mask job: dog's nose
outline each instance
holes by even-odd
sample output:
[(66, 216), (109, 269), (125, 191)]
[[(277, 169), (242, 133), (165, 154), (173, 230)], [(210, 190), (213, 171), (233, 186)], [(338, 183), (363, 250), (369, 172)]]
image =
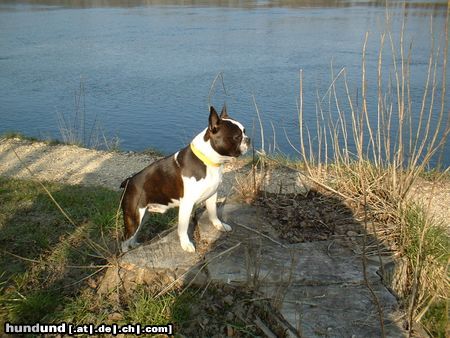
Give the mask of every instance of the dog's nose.
[(251, 141), (249, 137), (245, 137), (244, 141), (247, 146), (250, 146)]

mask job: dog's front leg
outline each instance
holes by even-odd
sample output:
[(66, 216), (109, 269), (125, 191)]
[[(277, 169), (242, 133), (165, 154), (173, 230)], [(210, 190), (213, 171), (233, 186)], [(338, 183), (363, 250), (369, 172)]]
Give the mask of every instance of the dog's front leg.
[(209, 219), (211, 222), (218, 230), (227, 232), (232, 230), (231, 226), (220, 221), (217, 216), (217, 191), (216, 193), (206, 200), (205, 202), (208, 213)]
[(188, 252), (195, 252), (195, 247), (191, 241), (189, 240), (188, 231), (189, 226), (190, 216), (192, 212), (194, 204), (190, 201), (184, 199), (180, 201), (179, 209), (178, 226), (178, 233), (181, 245), (183, 249)]

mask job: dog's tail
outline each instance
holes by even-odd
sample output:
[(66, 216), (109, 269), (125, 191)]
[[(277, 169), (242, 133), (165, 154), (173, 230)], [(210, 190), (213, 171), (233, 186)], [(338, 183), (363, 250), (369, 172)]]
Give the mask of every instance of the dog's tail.
[(128, 185), (129, 181), (131, 178), (132, 177), (129, 177), (127, 178), (121, 183), (120, 188), (125, 189)]
[(131, 178), (132, 177), (128, 177), (120, 184), (120, 188), (124, 190), (123, 191), (121, 195), (120, 202), (123, 208), (123, 203), (127, 189), (129, 182)]

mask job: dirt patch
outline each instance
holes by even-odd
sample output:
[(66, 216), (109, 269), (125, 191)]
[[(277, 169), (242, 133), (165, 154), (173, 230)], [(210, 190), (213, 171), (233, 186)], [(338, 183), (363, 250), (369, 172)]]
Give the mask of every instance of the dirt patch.
[(0, 175), (17, 178), (31, 178), (42, 181), (50, 181), (71, 184), (78, 184), (100, 186), (104, 186), (118, 191), (121, 182), (126, 178), (142, 169), (154, 161), (156, 157), (143, 154), (108, 152), (82, 148), (70, 145), (49, 145), (43, 142), (34, 142), (18, 139), (0, 140)]
[(297, 243), (329, 240), (336, 235), (346, 234), (348, 232), (359, 233), (361, 225), (355, 221), (351, 210), (338, 199), (330, 195), (318, 192), (314, 190), (311, 190), (304, 195), (298, 194), (265, 194), (257, 199), (255, 204), (266, 210), (266, 214), (270, 223), (278, 233), (280, 238), (284, 239), (288, 243)]
[(285, 327), (286, 325), (276, 309), (274, 309), (269, 300), (261, 295), (249, 289), (246, 289), (241, 286), (237, 287), (230, 285), (214, 285), (202, 290), (197, 290), (195, 301), (191, 303), (188, 309), (190, 313), (190, 320), (180, 323), (177, 328), (177, 332), (189, 337), (194, 337), (198, 336), (207, 337), (233, 337), (266, 336), (269, 332), (278, 337), (286, 337)]

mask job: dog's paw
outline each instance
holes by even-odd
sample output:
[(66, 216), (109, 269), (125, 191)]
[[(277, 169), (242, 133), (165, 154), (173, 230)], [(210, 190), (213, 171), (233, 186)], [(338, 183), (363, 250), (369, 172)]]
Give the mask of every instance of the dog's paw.
[(187, 239), (188, 240), (180, 240), (180, 243), (183, 250), (187, 252), (194, 253), (195, 251), (195, 247), (191, 241)]
[(232, 231), (232, 227), (229, 225), (225, 223), (221, 222), (217, 223), (214, 223), (214, 225), (219, 231), (228, 232)]

